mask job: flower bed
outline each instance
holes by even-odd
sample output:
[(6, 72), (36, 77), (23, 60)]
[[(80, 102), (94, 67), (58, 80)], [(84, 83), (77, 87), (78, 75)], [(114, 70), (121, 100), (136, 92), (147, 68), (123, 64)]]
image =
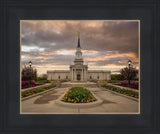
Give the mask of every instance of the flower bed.
[(116, 87), (108, 85), (106, 85), (102, 87), (106, 87), (104, 88), (117, 92), (122, 94), (136, 98), (140, 97), (139, 96), (138, 91), (136, 91), (125, 89), (123, 87), (123, 89)]
[(69, 89), (66, 94), (62, 97), (61, 101), (72, 103), (87, 103), (91, 102), (96, 101), (96, 99), (93, 95), (89, 90), (82, 87), (73, 87)]
[[(138, 82), (130, 82), (130, 87), (133, 88), (138, 89)], [(128, 87), (128, 81), (121, 81), (121, 84), (119, 85), (123, 86)]]
[[(27, 88), (30, 86), (30, 81), (22, 81), (21, 84), (22, 85), (22, 89)], [(32, 88), (34, 86), (36, 86), (36, 82), (33, 80), (31, 80), (31, 84)]]
[(54, 85), (50, 85), (43, 87), (39, 88), (35, 88), (31, 90), (27, 91), (21, 91), (21, 96), (22, 98), (25, 97), (29, 96), (33, 94), (34, 94), (45, 91), (46, 90), (50, 89), (56, 86)]

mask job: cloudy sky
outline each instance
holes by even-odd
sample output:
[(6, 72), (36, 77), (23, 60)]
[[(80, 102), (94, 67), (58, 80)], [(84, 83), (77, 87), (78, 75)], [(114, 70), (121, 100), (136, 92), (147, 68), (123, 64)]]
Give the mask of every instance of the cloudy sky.
[(69, 65), (72, 64), (75, 57), (75, 53), (77, 45), (77, 33), (80, 32), (80, 41), (83, 54), (84, 62), (86, 64), (88, 64), (90, 70), (93, 69), (111, 70), (113, 74), (117, 72), (122, 68), (126, 66), (129, 59), (132, 60), (133, 65), (138, 68), (139, 60), (138, 50), (139, 46), (139, 35), (138, 28), (139, 26), (138, 21), (125, 21), (119, 20), (109, 21), (105, 20), (97, 21), (91, 20), (93, 21), (48, 21), (23, 20), (21, 23), (21, 61), (22, 65), (29, 64), (27, 63), (31, 60), (33, 64), (33, 67), (37, 69), (39, 75), (44, 73), (48, 70), (64, 70), (69, 69)]

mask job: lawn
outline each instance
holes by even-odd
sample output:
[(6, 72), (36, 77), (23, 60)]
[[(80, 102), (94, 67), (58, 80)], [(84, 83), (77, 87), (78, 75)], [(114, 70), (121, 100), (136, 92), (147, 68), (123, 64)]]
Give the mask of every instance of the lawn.
[(93, 95), (88, 89), (81, 87), (73, 87), (69, 89), (66, 94), (62, 97), (61, 101), (72, 103), (87, 103), (91, 102), (96, 101), (96, 99)]

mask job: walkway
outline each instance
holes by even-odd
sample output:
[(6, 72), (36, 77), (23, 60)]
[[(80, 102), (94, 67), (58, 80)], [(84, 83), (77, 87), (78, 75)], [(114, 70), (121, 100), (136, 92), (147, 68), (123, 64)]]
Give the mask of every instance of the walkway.
[(116, 113), (123, 114), (127, 113), (132, 114), (136, 114), (138, 113), (139, 105), (138, 101), (133, 100), (110, 92), (110, 91), (96, 87), (97, 88), (89, 88), (89, 90), (90, 90), (96, 94), (97, 96), (103, 100), (103, 103), (100, 105), (95, 107), (85, 108), (69, 108), (57, 105), (56, 103), (55, 105), (55, 100), (62, 95), (69, 89), (67, 88), (58, 88), (44, 94), (25, 100), (21, 102), (21, 113), (24, 114), (118, 114)]

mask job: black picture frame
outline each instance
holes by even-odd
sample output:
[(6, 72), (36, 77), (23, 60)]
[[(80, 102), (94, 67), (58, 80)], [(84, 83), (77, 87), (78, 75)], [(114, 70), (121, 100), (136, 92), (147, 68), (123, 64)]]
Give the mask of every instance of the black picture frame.
[[(39, 133), (43, 134), (58, 133), (77, 133), (75, 134), (83, 133), (102, 134), (100, 133), (115, 134), (160, 134), (160, 99), (159, 79), (160, 73), (159, 69), (160, 61), (159, 59), (160, 55), (160, 40), (159, 36), (160, 12), (160, 4), (158, 0), (113, 0), (99, 0), (101, 1), (95, 0), (80, 0), (76, 1), (72, 0), (68, 1), (62, 0), (44, 0), (46, 1), (38, 0), (0, 0), (0, 64), (1, 62), (0, 69), (0, 103), (0, 133), (5, 134), (16, 134), (20, 133), (27, 134)], [(140, 93), (140, 103), (141, 107), (140, 114), (97, 114), (87, 115), (76, 114), (72, 115), (58, 114), (32, 114), (20, 114), (20, 101), (19, 97), (20, 93), (20, 30), (20, 20), (106, 20), (140, 20), (141, 29), (140, 30), (140, 51), (141, 55), (140, 60)]]

